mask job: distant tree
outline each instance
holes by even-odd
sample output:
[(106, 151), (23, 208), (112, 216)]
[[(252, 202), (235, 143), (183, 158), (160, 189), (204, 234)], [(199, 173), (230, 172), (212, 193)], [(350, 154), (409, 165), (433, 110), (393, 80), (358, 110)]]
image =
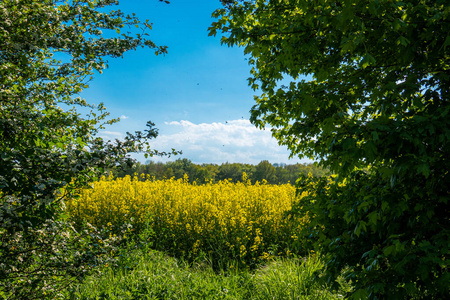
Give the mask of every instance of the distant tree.
[(164, 174), (163, 179), (168, 179), (175, 178), (175, 174), (172, 168), (168, 166), (167, 167), (165, 170)]
[[(133, 151), (144, 151), (151, 156), (158, 153), (149, 148), (148, 140), (157, 136), (157, 131), (149, 121), (147, 131), (127, 135), (123, 141), (106, 142), (96, 136), (98, 131), (115, 120), (107, 120), (107, 114), (103, 105), (93, 106), (77, 96), (88, 84), (95, 72), (100, 72), (108, 66), (105, 57), (121, 57), (124, 52), (141, 47), (152, 48), (158, 55), (166, 52), (166, 47), (158, 47), (148, 39), (149, 21), (142, 22), (135, 16), (124, 15), (120, 10), (107, 10), (106, 7), (117, 3), (111, 0), (89, 0), (67, 1), (45, 0), (1, 0), (0, 5), (0, 297), (7, 299), (32, 299), (55, 298), (59, 291), (94, 267), (102, 263), (109, 248), (93, 242), (101, 238), (93, 232), (75, 231), (65, 215), (63, 202), (78, 189), (86, 187), (108, 168), (123, 164), (132, 164), (132, 159), (126, 154)], [(91, 110), (85, 118), (75, 109)], [(129, 27), (139, 27), (139, 33), (131, 34)]]
[(190, 160), (186, 158), (181, 159), (181, 158), (175, 161), (167, 163), (167, 167), (172, 169), (175, 179), (179, 179), (184, 177), (185, 174), (191, 177), (190, 175), (193, 175), (194, 171), (194, 169), (193, 171), (194, 165), (191, 160)]
[(160, 180), (164, 178), (167, 174), (166, 173), (166, 166), (164, 163), (160, 162), (149, 162), (143, 166), (143, 172), (147, 175), (151, 175), (149, 176), (156, 178), (154, 179)]
[(209, 174), (208, 170), (199, 165), (195, 164), (194, 163), (189, 173), (190, 181), (190, 182), (194, 182), (194, 181), (198, 184), (202, 184), (209, 180)]
[(271, 184), (275, 184), (279, 182), (277, 182), (276, 171), (275, 167), (266, 160), (262, 160), (255, 168), (252, 178), (255, 181), (263, 182), (261, 181), (265, 180)]
[(311, 221), (305, 233), (308, 238), (316, 237), (315, 246), (326, 256), (327, 276), (331, 283), (342, 271), (355, 287), (351, 293), (354, 298), (371, 299), (446, 299), (450, 294), (449, 254), (450, 226), (450, 66), (450, 0), (370, 1), (237, 0), (223, 1), (224, 7), (213, 14), (219, 19), (211, 25), (210, 34), (223, 33), (222, 44), (243, 46), (252, 67), (249, 85), (259, 92), (251, 114), (251, 121), (259, 127), (270, 126), (276, 138), (290, 149), (292, 154), (320, 160), (320, 165), (339, 175), (332, 179), (304, 179), (299, 186), (311, 194), (299, 204), (299, 212), (308, 215)]
[(310, 164), (302, 164), (299, 163), (291, 165), (285, 165), (276, 167), (276, 176), (279, 183), (288, 183), (295, 184), (297, 180), (301, 175), (306, 176), (310, 174), (314, 177), (320, 177), (328, 174), (328, 171), (312, 163)]
[(295, 183), (295, 181), (293, 182), (291, 181), (291, 177), (287, 168), (285, 167), (287, 166), (277, 166), (276, 168), (275, 166), (275, 171), (276, 177), (279, 183), (284, 184), (289, 182), (291, 183)]
[(132, 176), (136, 173), (141, 173), (143, 167), (141, 163), (140, 162), (126, 161), (121, 162), (121, 163), (114, 166), (109, 170), (113, 175), (113, 176), (118, 177)]
[(203, 169), (207, 170), (207, 175), (206, 179), (209, 180), (215, 181), (218, 173), (219, 173), (219, 166), (216, 164), (203, 164), (201, 165)]
[(291, 166), (287, 166), (287, 168), (292, 168), (294, 169), (290, 172), (296, 173), (297, 178), (299, 177), (299, 173), (305, 176), (311, 175), (314, 177), (321, 177), (329, 174), (329, 171), (314, 164), (315, 163), (305, 164), (301, 164), (299, 163)]
[(230, 180), (233, 182), (237, 182), (241, 180), (242, 179), (242, 175), (244, 171), (243, 167), (241, 164), (233, 163), (224, 163), (219, 166), (219, 171), (216, 177), (217, 180)]
[(211, 164), (204, 164), (198, 165), (186, 158), (167, 163), (148, 161), (144, 164), (137, 162), (131, 165), (123, 164), (116, 167), (113, 171), (114, 176), (121, 177), (128, 175), (141, 174), (149, 175), (157, 180), (174, 177), (176, 179), (183, 178), (184, 174), (188, 175), (190, 182), (196, 181), (198, 183), (203, 183), (207, 181), (214, 181), (230, 179), (234, 182), (241, 181), (243, 172), (247, 173), (247, 178), (253, 182), (265, 179), (270, 183), (275, 184), (279, 183), (284, 184), (289, 182), (294, 184), (301, 174), (308, 176), (309, 173), (314, 177), (319, 177), (328, 173), (327, 170), (313, 164), (296, 164), (292, 165), (282, 164), (272, 165), (275, 169), (275, 175), (260, 175), (265, 173), (270, 174), (272, 168), (269, 162), (261, 164), (267, 166), (267, 170), (263, 170), (263, 166), (260, 166), (259, 176), (257, 170), (258, 167), (250, 164), (236, 163), (231, 164), (225, 163), (221, 165)]

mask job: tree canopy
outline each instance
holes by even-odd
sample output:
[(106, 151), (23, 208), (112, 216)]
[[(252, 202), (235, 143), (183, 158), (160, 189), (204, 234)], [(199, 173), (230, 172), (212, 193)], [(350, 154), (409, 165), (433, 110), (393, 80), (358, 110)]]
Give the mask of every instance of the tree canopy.
[(258, 92), (251, 113), (251, 121), (259, 127), (270, 126), (275, 137), (296, 155), (319, 159), (321, 165), (338, 174), (334, 182), (305, 180), (301, 187), (312, 192), (311, 202), (299, 204), (299, 210), (313, 218), (307, 234), (316, 239), (315, 247), (321, 249), (328, 258), (328, 276), (334, 279), (342, 269), (355, 285), (353, 297), (401, 299), (412, 296), (438, 298), (449, 294), (449, 241), (450, 236), (449, 195), (450, 85), (450, 3), (444, 0), (372, 1), (355, 1), (246, 0), (242, 1), (222, 1), (224, 7), (213, 14), (218, 20), (211, 25), (210, 34), (223, 33), (222, 44), (243, 47), (252, 67), (249, 85)]
[[(119, 10), (108, 9), (108, 6), (119, 4), (114, 0), (86, 0), (68, 1), (46, 0), (1, 0), (0, 5), (0, 223), (0, 297), (11, 299), (26, 299), (52, 297), (73, 279), (82, 275), (94, 266), (100, 264), (106, 249), (88, 241), (100, 238), (93, 235), (75, 231), (65, 219), (63, 200), (79, 188), (85, 187), (107, 168), (126, 163), (132, 163), (127, 153), (134, 151), (146, 151), (150, 156), (159, 153), (149, 148), (148, 140), (156, 136), (157, 131), (149, 121), (147, 131), (128, 135), (121, 141), (109, 142), (96, 137), (99, 130), (117, 120), (107, 120), (108, 114), (102, 104), (96, 106), (77, 96), (83, 89), (87, 88), (92, 77), (107, 67), (107, 57), (120, 57), (127, 51), (142, 47), (153, 49), (156, 54), (166, 54), (166, 46), (156, 46), (148, 37), (148, 32), (151, 28), (149, 21), (142, 22), (134, 15), (126, 15)], [(79, 111), (87, 111), (85, 116)]]
[(299, 163), (290, 165), (282, 164), (271, 164), (267, 161), (261, 161), (258, 165), (254, 165), (239, 163), (224, 163), (220, 165), (214, 164), (196, 164), (185, 158), (166, 163), (149, 161), (144, 164), (138, 162), (131, 166), (122, 166), (111, 170), (114, 176), (123, 177), (127, 175), (132, 176), (137, 174), (139, 178), (151, 178), (157, 180), (172, 179), (183, 179), (186, 174), (190, 182), (196, 182), (196, 184), (202, 184), (206, 182), (226, 180), (233, 182), (242, 182), (244, 171), (246, 174), (246, 178), (253, 183), (265, 181), (270, 184), (285, 184), (289, 183), (294, 184), (301, 174), (306, 176), (310, 174), (314, 177), (318, 177), (328, 173), (328, 171), (319, 167), (312, 163), (308, 164), (301, 164)]

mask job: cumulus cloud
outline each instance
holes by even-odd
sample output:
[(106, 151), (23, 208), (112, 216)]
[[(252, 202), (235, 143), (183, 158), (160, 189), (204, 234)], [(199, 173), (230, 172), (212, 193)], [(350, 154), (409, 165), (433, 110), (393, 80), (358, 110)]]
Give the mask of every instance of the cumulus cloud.
[(128, 119), (130, 117), (123, 115), (121, 115), (120, 118), (122, 120)]
[(160, 134), (152, 143), (152, 147), (159, 150), (167, 151), (173, 148), (184, 151), (182, 157), (186, 157), (196, 163), (211, 163), (236, 162), (256, 164), (263, 160), (268, 160), (273, 163), (280, 162), (294, 163), (300, 160), (296, 160), (288, 161), (289, 153), (285, 147), (279, 146), (276, 140), (271, 135), (270, 130), (259, 130), (247, 120), (235, 120), (222, 123), (221, 122), (205, 123), (196, 124), (185, 120), (164, 123), (171, 134), (164, 134), (163, 129)]

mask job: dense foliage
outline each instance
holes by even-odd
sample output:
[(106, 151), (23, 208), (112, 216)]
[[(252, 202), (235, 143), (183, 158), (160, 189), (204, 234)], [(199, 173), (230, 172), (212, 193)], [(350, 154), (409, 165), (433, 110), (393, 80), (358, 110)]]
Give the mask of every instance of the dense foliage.
[(222, 42), (230, 46), (236, 45), (244, 47), (252, 67), (250, 85), (260, 93), (252, 110), (252, 122), (260, 127), (271, 126), (275, 137), (295, 154), (319, 159), (321, 164), (339, 175), (331, 182), (322, 178), (317, 184), (306, 179), (300, 187), (308, 190), (311, 196), (309, 205), (304, 204), (297, 210), (312, 217), (307, 236), (315, 237), (316, 245), (327, 257), (328, 275), (332, 278), (343, 268), (355, 285), (354, 298), (387, 299), (402, 299), (410, 297), (443, 299), (449, 296), (450, 182), (450, 117), (450, 2), (445, 0), (363, 1), (244, 0), (240, 1), (222, 1), (225, 7), (214, 12), (219, 21), (213, 23), (209, 33), (224, 32)]
[(144, 164), (138, 162), (130, 166), (120, 166), (120, 170), (116, 169), (112, 170), (113, 174), (118, 177), (123, 177), (127, 175), (133, 176), (135, 174), (149, 176), (158, 180), (174, 178), (175, 179), (182, 179), (186, 173), (190, 182), (204, 183), (211, 181), (220, 181), (227, 180), (233, 182), (237, 182), (242, 181), (242, 175), (245, 171), (247, 175), (247, 179), (254, 183), (258, 181), (266, 180), (269, 184), (284, 184), (289, 183), (294, 184), (301, 174), (307, 176), (310, 174), (315, 177), (321, 177), (329, 172), (325, 169), (321, 168), (312, 163), (308, 164), (302, 164), (298, 163), (293, 165), (281, 164), (276, 163), (272, 165), (267, 161), (262, 161), (257, 165), (238, 163), (224, 163), (220, 165), (214, 164), (196, 164), (186, 158), (166, 163), (149, 161)]
[(216, 183), (194, 184), (189, 183), (188, 179), (147, 180), (143, 181), (136, 177), (114, 178), (105, 178), (93, 184), (93, 188), (81, 191), (80, 197), (67, 203), (71, 217), (78, 223), (88, 222), (98, 227), (105, 227), (113, 232), (124, 224), (132, 223), (134, 234), (139, 234), (144, 230), (151, 229), (153, 235), (147, 237), (146, 243), (151, 244), (153, 248), (190, 261), (207, 259), (214, 268), (227, 268), (234, 265), (253, 267), (276, 256), (288, 256), (293, 253), (304, 254), (301, 240), (293, 232), (297, 232), (307, 222), (307, 218), (290, 217), (285, 213), (292, 208), (293, 203), (304, 195), (296, 196), (295, 186), (289, 184), (281, 185), (270, 185), (265, 182), (252, 185), (243, 173), (240, 183), (221, 181)]
[[(108, 10), (107, 6), (118, 4), (113, 0), (87, 0), (67, 1), (45, 0), (1, 0), (0, 8), (0, 297), (11, 299), (51, 298), (75, 278), (82, 275), (94, 266), (100, 264), (107, 247), (99, 247), (90, 241), (98, 238), (90, 231), (75, 231), (65, 220), (63, 213), (64, 200), (76, 189), (85, 186), (100, 175), (102, 170), (130, 161), (126, 154), (130, 151), (147, 151), (151, 155), (156, 153), (148, 148), (147, 140), (156, 136), (157, 132), (151, 122), (146, 133), (129, 134), (124, 140), (111, 143), (95, 138), (96, 132), (109, 122), (103, 105), (94, 106), (75, 96), (87, 87), (95, 72), (102, 72), (107, 63), (105, 57), (121, 57), (124, 52), (141, 47), (152, 48), (157, 54), (166, 52), (166, 47), (158, 47), (148, 39), (146, 31), (152, 28), (150, 23), (140, 21), (137, 17), (125, 15), (119, 10)], [(123, 27), (139, 27), (138, 33), (122, 33)], [(89, 111), (84, 117), (75, 110)], [(59, 192), (62, 187), (66, 187), (64, 193)]]

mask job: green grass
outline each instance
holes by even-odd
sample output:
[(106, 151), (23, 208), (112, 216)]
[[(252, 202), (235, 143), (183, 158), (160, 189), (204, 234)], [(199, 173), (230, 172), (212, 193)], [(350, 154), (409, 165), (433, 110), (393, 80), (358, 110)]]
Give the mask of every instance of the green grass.
[(234, 270), (220, 273), (214, 272), (207, 263), (199, 263), (189, 266), (182, 261), (167, 256), (159, 252), (151, 250), (145, 253), (141, 251), (133, 251), (124, 256), (118, 267), (105, 269), (99, 274), (86, 278), (83, 283), (71, 289), (66, 295), (66, 299), (315, 299), (344, 299), (340, 295), (343, 291), (332, 293), (326, 286), (315, 279), (320, 273), (323, 266), (319, 259), (313, 257), (306, 259), (286, 259), (274, 261), (253, 271), (247, 270)]

